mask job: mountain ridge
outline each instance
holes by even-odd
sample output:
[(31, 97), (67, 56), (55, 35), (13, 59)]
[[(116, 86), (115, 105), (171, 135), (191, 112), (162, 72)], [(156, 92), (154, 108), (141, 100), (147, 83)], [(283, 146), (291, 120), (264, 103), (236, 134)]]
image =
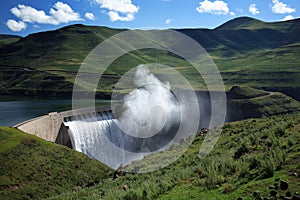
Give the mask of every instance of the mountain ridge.
[[(254, 87), (274, 89), (279, 88), (294, 88), (300, 80), (299, 58), (300, 26), (300, 19), (282, 22), (268, 23), (251, 18), (244, 17), (231, 20), (214, 29), (174, 29), (192, 38), (200, 44), (211, 56), (218, 67), (227, 86), (249, 84)], [(75, 24), (55, 30), (31, 34), (16, 41), (8, 41), (0, 45), (0, 66), (2, 70), (0, 78), (0, 84), (1, 92), (5, 94), (32, 94), (39, 95), (43, 93), (54, 95), (63, 91), (61, 95), (71, 92), (76, 73), (85, 58), (91, 50), (104, 40), (127, 29), (116, 29), (100, 26), (88, 26), (80, 24)], [(157, 61), (156, 53), (137, 51), (129, 54), (125, 59), (114, 62), (112, 67), (107, 73), (119, 76), (129, 68), (141, 64), (149, 63)], [(160, 52), (160, 60), (164, 60), (168, 66), (170, 62), (181, 67), (187, 67), (179, 58)], [(109, 91), (113, 88), (113, 82), (118, 80), (107, 79), (100, 92)], [(294, 73), (285, 78), (293, 77), (294, 84), (282, 81), (284, 77), (278, 72), (288, 71)], [(182, 74), (189, 74), (188, 80), (198, 79), (190, 69), (183, 69)], [(274, 74), (267, 79), (259, 74), (253, 77), (257, 80), (253, 81), (252, 72)], [(26, 72), (29, 67), (33, 73)], [(256, 23), (256, 29), (251, 28)], [(300, 91), (299, 88), (292, 91)]]
[[(193, 30), (198, 29), (196, 30), (202, 29), (206, 30), (225, 29), (231, 29), (240, 28), (242, 27), (247, 29), (247, 25), (251, 24), (251, 22), (260, 23), (260, 24), (269, 25), (290, 23), (293, 22), (300, 23), (300, 18), (293, 19), (284, 21), (276, 21), (268, 22), (254, 18), (246, 16), (240, 16), (242, 17), (237, 17), (229, 20), (219, 25), (214, 28), (196, 27), (191, 27), (171, 28), (172, 29), (177, 30), (181, 30), (188, 29)], [(105, 26), (90, 25), (86, 25), (81, 23), (74, 23), (76, 24), (72, 24), (56, 29), (44, 31), (31, 33), (23, 37), (26, 37), (33, 34), (37, 34), (39, 33), (66, 29), (70, 27), (98, 27), (114, 29), (119, 30), (132, 30), (128, 28), (116, 28)], [(9, 36), (22, 38), (23, 36), (12, 34), (0, 34), (0, 38), (1, 40), (1, 36)], [(135, 30), (142, 30), (144, 29), (135, 28), (137, 29), (132, 29)], [(248, 27), (249, 30), (253, 27)], [(165, 29), (160, 29), (163, 30), (169, 29), (167, 28)]]
[(252, 29), (267, 28), (271, 28), (279, 30), (283, 28), (287, 28), (287, 27), (295, 25), (299, 26), (300, 24), (300, 18), (284, 21), (267, 22), (253, 18), (249, 17), (239, 17), (228, 21), (217, 27), (214, 29)]

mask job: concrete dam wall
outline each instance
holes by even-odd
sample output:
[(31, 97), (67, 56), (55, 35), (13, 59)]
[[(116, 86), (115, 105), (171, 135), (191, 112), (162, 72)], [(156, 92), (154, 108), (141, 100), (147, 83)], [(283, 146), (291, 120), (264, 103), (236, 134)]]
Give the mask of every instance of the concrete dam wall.
[(82, 115), (93, 114), (104, 112), (111, 112), (111, 107), (97, 107), (95, 110), (91, 108), (76, 110), (67, 111), (61, 112), (52, 112), (46, 115), (31, 119), (16, 125), (14, 127), (25, 132), (35, 135), (45, 140), (68, 146), (72, 148), (69, 143), (70, 138), (69, 137), (67, 130), (68, 127), (65, 127), (63, 123), (64, 119), (70, 118), (74, 116), (78, 116)]

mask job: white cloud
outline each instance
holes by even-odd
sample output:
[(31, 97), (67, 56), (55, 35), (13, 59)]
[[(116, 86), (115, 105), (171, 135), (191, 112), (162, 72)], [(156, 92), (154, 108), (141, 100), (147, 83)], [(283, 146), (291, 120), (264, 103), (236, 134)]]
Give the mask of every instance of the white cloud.
[(282, 19), (279, 21), (284, 21), (296, 19), (291, 15), (288, 15), (286, 16)]
[(232, 10), (229, 14), (232, 16), (236, 15), (235, 14)]
[(15, 7), (10, 10), (12, 14), (13, 14), (24, 22), (32, 23), (47, 24), (57, 25), (63, 23), (67, 23), (73, 21), (77, 21), (82, 20), (80, 17), (79, 13), (75, 12), (69, 5), (61, 2), (57, 2), (50, 10), (48, 15), (42, 10), (38, 10), (32, 7), (24, 5), (21, 4), (16, 7)]
[(208, 13), (218, 15), (225, 15), (229, 13), (229, 11), (228, 4), (223, 1), (219, 0), (217, 0), (213, 2), (208, 0), (203, 0), (205, 1), (200, 2), (198, 7), (195, 9), (200, 13)]
[(296, 11), (295, 9), (290, 7), (282, 2), (281, 2), (278, 0), (272, 0), (273, 3), (272, 10), (273, 13), (283, 14), (288, 13), (292, 13)]
[(40, 10), (40, 11), (33, 8), (29, 6), (26, 6), (21, 4), (16, 7), (12, 7), (14, 8), (10, 9), (11, 13), (25, 22), (35, 23), (53, 23), (53, 19), (49, 16), (46, 15), (44, 11)]
[(55, 9), (51, 8), (50, 11), (51, 16), (60, 23), (67, 23), (73, 21), (77, 21), (82, 20), (80, 17), (79, 13), (76, 12), (72, 10), (72, 8), (67, 4), (65, 4), (61, 2), (57, 2), (54, 6)]
[(134, 14), (130, 13), (128, 13), (124, 16), (120, 16), (118, 12), (112, 11), (110, 11), (107, 13), (110, 18), (110, 19), (112, 22), (117, 21), (130, 21), (134, 20)]
[(172, 19), (166, 19), (165, 24), (170, 24), (172, 21)]
[(93, 13), (91, 13), (87, 12), (86, 14), (85, 12), (85, 17), (90, 20), (95, 20), (95, 17)]
[(10, 19), (6, 22), (6, 24), (10, 30), (15, 31), (13, 32), (18, 32), (22, 30), (25, 30), (27, 26), (24, 22), (20, 21), (18, 22), (14, 20)]
[(99, 4), (101, 8), (104, 8), (109, 10), (109, 12), (107, 13), (110, 18), (111, 21), (130, 21), (134, 20), (134, 14), (137, 13), (138, 13), (139, 9), (136, 5), (133, 4), (131, 0), (93, 0), (98, 4)]
[(260, 13), (260, 12), (256, 6), (256, 4), (254, 3), (250, 5), (248, 11), (249, 9), (249, 11), (252, 15), (256, 15)]

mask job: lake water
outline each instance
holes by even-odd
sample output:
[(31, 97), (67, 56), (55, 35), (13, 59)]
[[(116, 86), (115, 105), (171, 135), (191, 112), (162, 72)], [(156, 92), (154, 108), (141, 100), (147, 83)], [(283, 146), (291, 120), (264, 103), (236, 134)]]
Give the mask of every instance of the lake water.
[[(72, 109), (72, 100), (70, 99), (44, 98), (46, 97), (30, 97), (10, 96), (6, 96), (0, 95), (0, 126), (12, 126), (22, 122), (39, 116), (48, 114), (50, 112), (58, 112)], [(106, 100), (97, 100), (96, 103), (99, 104), (107, 104), (111, 101)]]

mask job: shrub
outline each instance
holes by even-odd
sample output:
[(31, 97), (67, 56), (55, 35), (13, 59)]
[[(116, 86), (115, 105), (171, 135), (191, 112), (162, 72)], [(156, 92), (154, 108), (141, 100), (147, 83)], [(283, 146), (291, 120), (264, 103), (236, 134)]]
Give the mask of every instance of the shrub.
[(249, 152), (249, 151), (245, 143), (243, 143), (241, 147), (238, 148), (235, 152), (233, 157), (235, 160), (238, 159), (245, 154)]
[(261, 178), (266, 178), (273, 177), (275, 169), (275, 165), (273, 159), (271, 158), (265, 158), (265, 159), (261, 161), (261, 170), (262, 170), (261, 174)]
[(228, 184), (224, 184), (223, 187), (223, 193), (227, 194), (233, 192), (234, 191), (234, 187), (232, 185)]
[(286, 132), (285, 127), (284, 127), (280, 124), (279, 124), (275, 126), (274, 134), (277, 136), (278, 136), (282, 137), (285, 133)]

